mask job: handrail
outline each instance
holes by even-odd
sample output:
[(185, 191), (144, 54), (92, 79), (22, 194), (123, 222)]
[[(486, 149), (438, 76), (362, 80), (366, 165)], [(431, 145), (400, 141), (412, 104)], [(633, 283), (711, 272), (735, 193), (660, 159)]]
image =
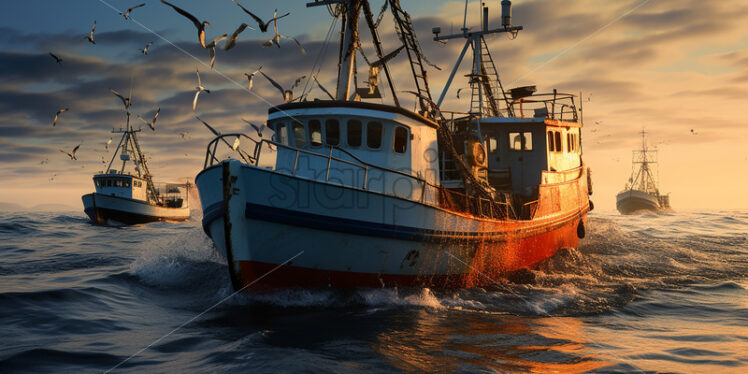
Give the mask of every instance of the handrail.
[[(429, 182), (423, 178), (398, 170), (371, 164), (362, 160), (358, 157), (345, 149), (335, 146), (329, 146), (329, 151), (327, 155), (295, 147), (266, 139), (256, 140), (242, 133), (228, 133), (219, 135), (209, 142), (206, 148), (206, 156), (203, 168), (207, 168), (221, 161), (216, 155), (218, 145), (221, 140), (232, 148), (224, 138), (228, 137), (245, 138), (250, 140), (255, 144), (254, 154), (250, 155), (238, 148), (234, 151), (239, 153), (247, 164), (259, 166), (261, 152), (263, 144), (271, 145), (276, 147), (288, 149), (296, 153), (292, 175), (296, 175), (296, 168), (298, 164), (298, 158), (301, 153), (327, 159), (327, 169), (325, 173), (325, 181), (329, 181), (329, 172), (332, 161), (340, 162), (349, 165), (360, 168), (364, 170), (364, 179), (361, 188), (367, 191), (368, 185), (369, 168), (406, 177), (421, 185), (421, 197), (412, 200), (435, 206), (456, 209), (461, 208), (466, 213), (495, 219), (500, 218), (508, 218), (521, 219), (516, 213), (512, 204), (507, 201), (498, 201), (465, 194)], [(464, 206), (454, 206), (448, 201), (441, 201), (437, 199), (433, 201), (425, 201), (427, 186), (439, 193), (451, 195), (451, 199), (458, 195), (458, 200), (464, 201)], [(338, 150), (352, 158), (355, 162), (333, 156), (333, 150)], [(488, 204), (486, 210), (484, 204)]]

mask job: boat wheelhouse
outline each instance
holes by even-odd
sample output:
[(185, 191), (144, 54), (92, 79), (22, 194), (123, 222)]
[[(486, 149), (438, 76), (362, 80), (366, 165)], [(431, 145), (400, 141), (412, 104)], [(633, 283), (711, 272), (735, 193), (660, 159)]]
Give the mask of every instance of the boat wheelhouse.
[[(473, 92), (470, 111), (463, 113), (442, 111), (440, 103), (449, 87), (450, 78), (438, 103), (431, 100), (424, 60), (409, 17), (397, 0), (388, 0), (402, 46), (411, 68), (417, 111), (408, 110), (400, 103), (386, 62), (382, 63), (394, 104), (366, 102), (369, 93), (378, 92), (378, 70), (370, 67), (368, 87), (353, 90), (358, 24), (344, 21), (343, 42), (335, 99), (289, 102), (269, 108), (267, 124), (275, 132), (272, 139), (221, 133), (207, 145), (204, 169), (195, 177), (203, 210), (203, 229), (226, 259), (235, 290), (257, 287), (371, 287), (396, 286), (465, 287), (485, 285), (518, 270), (532, 267), (562, 248), (575, 248), (585, 233), (587, 213), (590, 209), (588, 173), (581, 157), (580, 119), (573, 94), (534, 95), (534, 87), (504, 92), (497, 77), (486, 73), (484, 34), (521, 30), (505, 23), (500, 29), (471, 33), (464, 27), (461, 36), (482, 47), (476, 50), (474, 70), (468, 75)], [(384, 55), (367, 1), (327, 0), (307, 4), (313, 6), (334, 4), (334, 15), (351, 21), (363, 13), (371, 32), (379, 59)]]

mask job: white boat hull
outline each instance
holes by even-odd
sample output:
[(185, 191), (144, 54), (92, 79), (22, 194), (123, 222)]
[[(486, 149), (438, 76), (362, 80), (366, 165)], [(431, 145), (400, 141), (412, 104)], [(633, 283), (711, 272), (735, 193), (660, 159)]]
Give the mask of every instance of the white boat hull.
[(144, 223), (158, 221), (180, 221), (187, 220), (190, 215), (189, 205), (179, 208), (174, 208), (152, 205), (143, 201), (114, 196), (110, 196), (97, 193), (93, 193), (82, 196), (84, 210), (92, 222), (99, 224), (110, 224), (114, 223), (133, 224)]
[[(231, 159), (204, 170), (195, 178), (203, 207), (203, 227), (221, 252), (227, 258), (234, 287), (240, 289), (261, 280), (260, 286), (281, 287), (368, 287), (420, 285), (451, 287), (470, 285), (470, 278), (484, 284), (487, 276), (498, 276), (514, 270), (530, 267), (553, 254), (557, 249), (576, 247), (578, 227), (586, 217), (586, 209), (535, 221), (503, 221), (482, 219), (442, 209), (435, 206), (373, 192), (301, 178), (247, 165)], [(232, 182), (225, 186), (224, 179)]]

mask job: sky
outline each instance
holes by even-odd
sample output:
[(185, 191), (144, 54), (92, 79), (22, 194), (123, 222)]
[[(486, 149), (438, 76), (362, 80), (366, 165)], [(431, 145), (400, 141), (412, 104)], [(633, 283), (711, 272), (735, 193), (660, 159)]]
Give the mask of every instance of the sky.
[[(338, 34), (334, 31), (331, 43), (324, 43), (333, 19), (324, 7), (306, 9), (304, 0), (263, 1), (245, 0), (239, 2), (263, 18), (270, 18), (275, 8), (292, 14), (278, 22), (280, 33), (297, 38), (305, 47), (305, 55), (290, 41), (283, 41), (280, 48), (261, 48), (261, 44), (272, 35), (249, 30), (240, 35), (237, 47), (228, 52), (218, 49), (215, 70), (209, 69), (207, 51), (199, 47), (194, 26), (186, 19), (156, 0), (29, 0), (6, 2), (0, 21), (0, 201), (29, 207), (55, 203), (83, 209), (79, 196), (93, 191), (92, 174), (103, 169), (101, 160), (112, 156), (103, 146), (125, 119), (121, 104), (107, 89), (128, 92), (132, 81), (134, 96), (133, 112), (148, 118), (161, 109), (155, 132), (145, 127), (139, 140), (149, 158), (149, 166), (158, 181), (192, 179), (202, 169), (205, 147), (213, 136), (195, 119), (191, 108), (197, 67), (204, 85), (213, 93), (201, 96), (196, 114), (222, 131), (251, 131), (241, 119), (262, 123), (270, 106), (282, 103), (280, 93), (263, 79), (257, 79), (251, 92), (244, 89), (246, 74), (259, 66), (282, 85), (289, 85), (301, 75), (309, 76), (314, 65), (322, 67), (318, 79), (330, 89), (334, 88)], [(501, 34), (487, 40), (505, 87), (537, 85), (539, 91), (582, 92), (584, 104), (583, 161), (592, 168), (595, 206), (604, 210), (615, 209), (615, 194), (622, 189), (631, 171), (631, 151), (640, 146), (642, 128), (647, 130), (649, 145), (659, 150), (660, 191), (670, 193), (674, 210), (734, 210), (747, 208), (748, 129), (744, 112), (748, 90), (748, 2), (733, 0), (703, 2), (698, 0), (514, 0), (513, 23), (525, 27), (513, 41)], [(432, 95), (438, 96), (463, 44), (459, 39), (445, 45), (432, 41), (431, 28), (440, 25), (444, 34), (462, 25), (464, 1), (400, 0), (411, 15), (426, 57), (443, 70), (428, 70)], [(172, 0), (177, 5), (212, 23), (207, 39), (232, 31), (241, 23), (256, 24), (229, 0)], [(466, 111), (469, 105), (465, 95), (456, 99), (456, 89), (468, 86), (462, 76), (469, 67), (464, 63), (442, 107), (447, 110)], [(379, 29), (387, 52), (398, 47), (392, 22), (386, 17)], [(399, 56), (392, 61), (393, 76), (410, 78), (405, 56)], [(468, 24), (477, 27), (479, 2), (469, 1)], [(148, 5), (133, 11), (133, 20), (126, 20), (117, 12), (142, 2)], [(80, 142), (79, 161), (72, 161), (59, 150), (69, 151)], [(498, 1), (491, 1), (489, 19), (498, 26)], [(95, 20), (97, 25), (94, 46), (84, 39)], [(69, 106), (54, 128), (51, 123), (57, 110)], [(371, 0), (372, 8), (377, 13), (383, 0)], [(48, 52), (61, 56), (64, 61), (58, 66)], [(152, 41), (147, 57), (138, 51)], [(317, 88), (308, 97), (326, 97)], [(366, 55), (374, 56), (372, 48), (364, 44)], [(362, 41), (368, 40), (366, 29), (362, 31)]]

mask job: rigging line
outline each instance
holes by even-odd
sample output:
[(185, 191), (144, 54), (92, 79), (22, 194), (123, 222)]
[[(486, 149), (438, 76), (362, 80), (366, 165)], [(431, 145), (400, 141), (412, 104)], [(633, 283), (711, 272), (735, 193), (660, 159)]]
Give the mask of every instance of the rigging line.
[(227, 296), (195, 316), (180, 325), (161, 337), (157, 339), (148, 345), (111, 368), (104, 372), (105, 374), (110, 372), (149, 348), (195, 320), (222, 304), (226, 301), (254, 284), (255, 284), (278, 269), (286, 265), (305, 252), (303, 250), (292, 257), (265, 273), (261, 276), (238, 290)]
[[(205, 67), (210, 68), (210, 65), (177, 45), (173, 42), (153, 30), (140, 22), (132, 16), (129, 18), (140, 27), (169, 44), (187, 56), (193, 59)], [(211, 69), (226, 80), (230, 82), (261, 100), (263, 102), (272, 107), (276, 107), (277, 105), (271, 103), (265, 98), (250, 90), (242, 83), (236, 81), (220, 71), (216, 69)], [(121, 10), (115, 7), (105, 0), (97, 0), (116, 12), (121, 13)], [(278, 109), (279, 112), (294, 120), (299, 121), (299, 119), (282, 109)]]
[(529, 75), (536, 72), (555, 60), (560, 57), (566, 54), (584, 42), (600, 33), (609, 27), (640, 8), (650, 2), (652, 0), (643, 0), (638, 4), (620, 15), (590, 34), (563, 50), (557, 54), (513, 81), (508, 84), (510, 86), (525, 78)]
[[(326, 50), (332, 35), (333, 35), (333, 31), (337, 23), (337, 17), (333, 17), (324, 42), (317, 56), (313, 65), (310, 73), (306, 80), (305, 84), (303, 88), (302, 93), (299, 97), (304, 97), (308, 94), (307, 89), (308, 87), (310, 93), (313, 88), (313, 85), (309, 85), (315, 73), (315, 69), (317, 69), (317, 65), (321, 62), (322, 56), (324, 56)], [(320, 65), (320, 71), (321, 69), (321, 63)]]

